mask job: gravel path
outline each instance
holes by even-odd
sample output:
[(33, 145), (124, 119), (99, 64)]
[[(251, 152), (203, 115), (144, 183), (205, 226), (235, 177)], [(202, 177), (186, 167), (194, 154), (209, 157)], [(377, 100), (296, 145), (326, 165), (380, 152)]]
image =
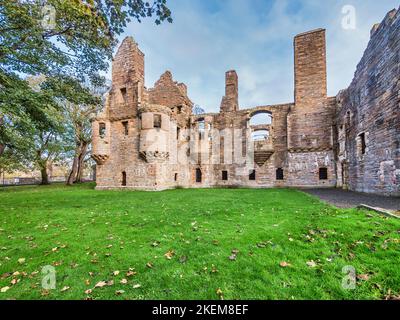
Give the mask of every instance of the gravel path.
[(356, 207), (361, 204), (365, 204), (373, 207), (377, 207), (395, 211), (400, 210), (400, 197), (387, 197), (379, 195), (360, 193), (338, 189), (306, 189), (302, 191), (318, 197), (323, 201), (327, 202), (340, 208), (351, 208)]

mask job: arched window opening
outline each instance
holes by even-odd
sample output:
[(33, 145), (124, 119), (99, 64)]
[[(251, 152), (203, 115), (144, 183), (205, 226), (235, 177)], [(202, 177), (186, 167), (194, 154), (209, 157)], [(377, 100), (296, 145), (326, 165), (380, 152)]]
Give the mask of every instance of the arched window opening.
[(251, 126), (266, 125), (271, 125), (272, 123), (272, 115), (268, 112), (258, 112), (252, 116), (250, 120), (250, 124)]
[(252, 141), (265, 141), (269, 139), (269, 131), (267, 130), (259, 130), (252, 132), (251, 138), (252, 136)]

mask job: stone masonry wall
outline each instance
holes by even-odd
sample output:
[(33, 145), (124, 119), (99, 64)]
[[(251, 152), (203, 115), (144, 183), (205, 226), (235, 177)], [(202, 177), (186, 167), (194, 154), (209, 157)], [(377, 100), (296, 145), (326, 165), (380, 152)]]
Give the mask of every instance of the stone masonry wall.
[[(186, 85), (173, 80), (171, 72), (166, 71), (150, 90), (144, 87), (144, 55), (130, 36), (123, 41), (113, 61), (112, 87), (107, 97), (104, 109), (93, 122), (93, 157), (97, 164), (97, 189), (127, 189), (160, 190), (178, 187), (192, 188), (240, 186), (256, 188), (273, 187), (341, 187), (359, 191), (396, 195), (400, 192), (400, 11), (391, 11), (381, 24), (374, 26), (370, 43), (358, 67), (352, 85), (335, 97), (327, 97), (326, 51), (325, 30), (320, 29), (297, 35), (294, 40), (295, 78), (295, 95), (293, 104), (265, 105), (240, 110), (238, 103), (238, 76), (234, 69), (225, 73), (225, 90), (220, 107), (220, 112), (197, 115), (192, 114), (193, 104), (188, 96)], [(258, 115), (263, 115), (271, 120), (261, 124), (255, 124), (251, 121)], [(265, 132), (261, 140), (253, 137), (256, 132)]]
[(358, 66), (353, 80), (349, 88), (343, 91), (337, 96), (338, 106), (337, 116), (338, 140), (338, 174), (340, 183), (343, 187), (362, 192), (375, 193), (390, 195), (400, 195), (400, 11), (393, 10), (389, 12), (381, 24), (375, 25), (371, 32), (371, 38), (363, 57)]

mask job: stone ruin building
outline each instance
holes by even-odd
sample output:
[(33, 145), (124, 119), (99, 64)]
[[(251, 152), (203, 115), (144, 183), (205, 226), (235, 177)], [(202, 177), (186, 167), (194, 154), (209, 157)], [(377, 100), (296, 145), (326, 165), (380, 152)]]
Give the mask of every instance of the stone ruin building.
[(369, 44), (358, 66), (353, 80), (349, 87), (333, 97), (327, 97), (326, 51), (325, 30), (320, 29), (300, 34), (294, 38), (294, 69), (295, 89), (294, 102), (276, 105), (263, 105), (247, 109), (238, 108), (238, 74), (234, 71), (228, 71), (225, 76), (226, 86), (219, 113), (193, 114), (193, 102), (188, 98), (186, 85), (175, 81), (169, 71), (165, 72), (150, 90), (145, 87), (144, 55), (131, 37), (125, 38), (112, 63), (112, 87), (107, 97), (104, 109), (93, 122), (93, 157), (97, 164), (96, 175), (97, 189), (115, 189), (124, 188), (146, 190), (160, 190), (178, 187), (190, 188), (201, 187), (335, 187), (364, 192), (400, 196), (400, 10), (391, 10), (381, 23), (373, 26)]

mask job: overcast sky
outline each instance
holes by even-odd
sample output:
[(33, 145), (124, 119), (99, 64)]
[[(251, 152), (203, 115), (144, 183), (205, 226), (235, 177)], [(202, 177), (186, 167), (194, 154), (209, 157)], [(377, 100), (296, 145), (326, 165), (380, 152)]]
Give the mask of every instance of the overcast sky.
[[(173, 24), (165, 23), (157, 26), (150, 20), (146, 20), (140, 24), (135, 22), (129, 25), (121, 39), (128, 35), (132, 35), (145, 55), (146, 73), (146, 86), (150, 88), (165, 70), (170, 70), (176, 81), (183, 82), (188, 86), (188, 94), (192, 101), (200, 106), (208, 112), (217, 112), (224, 92), (224, 82), (225, 70), (236, 69), (239, 79), (239, 100), (241, 108), (262, 105), (293, 102), (293, 38), (296, 34), (318, 28), (326, 28), (327, 35), (328, 94), (333, 96), (350, 84), (356, 67), (367, 45), (372, 25), (382, 20), (388, 11), (394, 8), (399, 8), (399, 1), (389, 0), (301, 0), (167, 0), (174, 20)], [(342, 29), (342, 7), (351, 4), (356, 10), (356, 29)]]

